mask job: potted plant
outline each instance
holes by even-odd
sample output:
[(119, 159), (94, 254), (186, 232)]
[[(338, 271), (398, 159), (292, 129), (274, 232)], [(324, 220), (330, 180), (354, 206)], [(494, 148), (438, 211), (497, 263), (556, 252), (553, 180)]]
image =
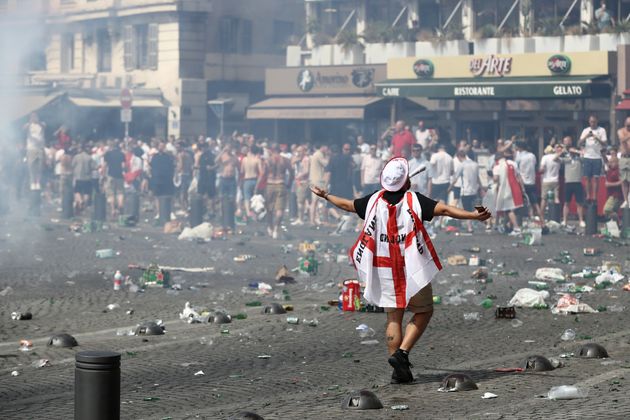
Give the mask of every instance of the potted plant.
[(416, 44), (416, 55), (425, 57), (436, 56), (446, 56), (467, 55), (470, 53), (469, 48), (469, 42), (465, 40), (463, 28), (460, 24), (455, 23), (451, 23), (448, 27), (443, 30), (437, 29), (435, 35), (428, 36), (426, 32), (420, 34), (420, 38)]
[(408, 40), (416, 34), (407, 29), (396, 28), (391, 26), (385, 22), (374, 22), (367, 26), (365, 31), (361, 36), (365, 42), (365, 55), (367, 64), (380, 63), (386, 63), (389, 58), (415, 56), (415, 43)]
[(607, 31), (598, 35), (599, 41), (599, 49), (603, 51), (617, 51), (617, 45), (624, 44), (630, 44), (630, 22), (621, 19), (614, 27)]
[(591, 23), (591, 25), (583, 21), (581, 25), (565, 28), (564, 35), (564, 51), (568, 52), (585, 51), (597, 51), (599, 48), (599, 39), (597, 35), (597, 28), (595, 24)]
[(499, 32), (495, 26), (491, 24), (487, 24), (479, 28), (476, 34), (476, 38), (474, 44), (474, 53), (482, 55), (501, 53), (501, 42), (499, 37)]
[(355, 31), (346, 29), (339, 33), (335, 39), (336, 43), (333, 52), (333, 61), (335, 65), (342, 65), (363, 64), (364, 62), (363, 46), (360, 41), (360, 38)]
[(555, 53), (563, 51), (563, 43), (564, 39), (561, 26), (560, 25), (560, 20), (555, 18), (547, 18), (537, 21), (538, 24), (533, 38), (535, 47), (535, 52), (546, 52)]

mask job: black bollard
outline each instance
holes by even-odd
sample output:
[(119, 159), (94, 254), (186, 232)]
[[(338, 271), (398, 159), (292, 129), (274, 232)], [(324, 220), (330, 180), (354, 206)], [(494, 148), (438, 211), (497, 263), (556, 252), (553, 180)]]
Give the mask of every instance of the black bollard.
[(28, 213), (30, 216), (39, 217), (41, 213), (41, 190), (30, 190), (30, 199)]
[(73, 211), (74, 197), (72, 188), (64, 185), (62, 192), (62, 219), (71, 219), (73, 216)]
[(94, 197), (93, 220), (105, 222), (106, 221), (107, 213), (107, 202), (105, 193), (98, 192), (94, 194)]
[(624, 208), (623, 211), (623, 217), (622, 219), (623, 223), (622, 228), (623, 226), (623, 237), (628, 238), (630, 238), (630, 208)]
[(561, 204), (557, 203), (550, 203), (549, 205), (551, 209), (550, 208), (551, 216), (551, 220), (553, 220), (557, 222), (561, 222), (562, 212), (562, 208)]
[(585, 223), (586, 221), (585, 235), (592, 235), (597, 234), (597, 207), (596, 203), (588, 203), (586, 207), (586, 218)]
[(172, 196), (158, 196), (159, 206), (159, 223), (163, 225), (171, 220), (172, 204)]
[(191, 209), (190, 210), (190, 226), (195, 227), (199, 225), (203, 222), (204, 208), (204, 197), (199, 195), (194, 195), (196, 196), (191, 197), (190, 202)]
[(133, 218), (134, 221), (137, 222), (139, 221), (140, 213), (140, 196), (138, 192), (134, 191), (129, 192), (125, 193), (124, 204), (124, 214), (129, 217)]
[(76, 354), (75, 381), (75, 420), (120, 420), (120, 362), (121, 354), (107, 351), (84, 351)]

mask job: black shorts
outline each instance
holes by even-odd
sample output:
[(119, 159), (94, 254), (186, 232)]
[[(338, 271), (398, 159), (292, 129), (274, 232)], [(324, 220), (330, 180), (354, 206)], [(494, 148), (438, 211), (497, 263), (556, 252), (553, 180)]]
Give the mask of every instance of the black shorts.
[(454, 196), (455, 200), (458, 200), (460, 198), (461, 194), (461, 187), (453, 187), (452, 189)]
[(472, 212), (474, 209), (475, 204), (477, 203), (478, 197), (477, 195), (465, 195), (461, 196), (462, 206), (464, 210)]
[(156, 197), (165, 196), (169, 196), (174, 195), (175, 189), (173, 183), (167, 184), (169, 183), (161, 183), (157, 184), (154, 184), (152, 190), (154, 194)]
[(564, 197), (565, 203), (569, 204), (573, 196), (575, 198), (577, 205), (582, 205), (584, 201), (584, 191), (583, 186), (581, 182), (572, 182), (570, 183), (565, 183), (564, 190)]
[(76, 180), (75, 183), (74, 192), (83, 195), (91, 195), (93, 186), (93, 181), (91, 180)]
[(538, 204), (540, 203), (540, 198), (538, 195), (536, 185), (524, 185), (525, 189), (525, 192), (528, 197), (529, 201), (531, 205)]
[(445, 203), (447, 202), (447, 194), (448, 188), (450, 184), (449, 183), (446, 183), (442, 184), (433, 184), (432, 187), (432, 198), (436, 201), (441, 201)]

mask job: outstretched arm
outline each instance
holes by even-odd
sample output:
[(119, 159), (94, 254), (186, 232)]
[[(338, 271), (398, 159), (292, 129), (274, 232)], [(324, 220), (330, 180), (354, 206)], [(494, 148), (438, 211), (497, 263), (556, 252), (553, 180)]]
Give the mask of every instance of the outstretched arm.
[(442, 202), (438, 202), (434, 210), (434, 216), (448, 216), (457, 219), (466, 219), (484, 221), (491, 217), (491, 213), (489, 212), (487, 208), (483, 208), (483, 211), (476, 210), (475, 212), (469, 212), (457, 207), (447, 205)]
[(337, 207), (348, 212), (356, 213), (354, 206), (354, 201), (349, 199), (344, 198), (329, 194), (327, 191), (311, 184), (310, 189), (315, 195), (323, 198)]

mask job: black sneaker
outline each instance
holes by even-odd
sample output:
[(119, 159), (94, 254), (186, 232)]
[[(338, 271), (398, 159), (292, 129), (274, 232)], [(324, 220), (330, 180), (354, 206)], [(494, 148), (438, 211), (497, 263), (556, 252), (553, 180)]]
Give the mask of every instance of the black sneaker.
[(396, 383), (400, 384), (405, 383), (409, 383), (413, 382), (413, 375), (411, 371), (411, 364), (410, 364), (407, 356), (399, 349), (388, 359), (389, 364), (395, 369), (392, 375), (392, 383)]

